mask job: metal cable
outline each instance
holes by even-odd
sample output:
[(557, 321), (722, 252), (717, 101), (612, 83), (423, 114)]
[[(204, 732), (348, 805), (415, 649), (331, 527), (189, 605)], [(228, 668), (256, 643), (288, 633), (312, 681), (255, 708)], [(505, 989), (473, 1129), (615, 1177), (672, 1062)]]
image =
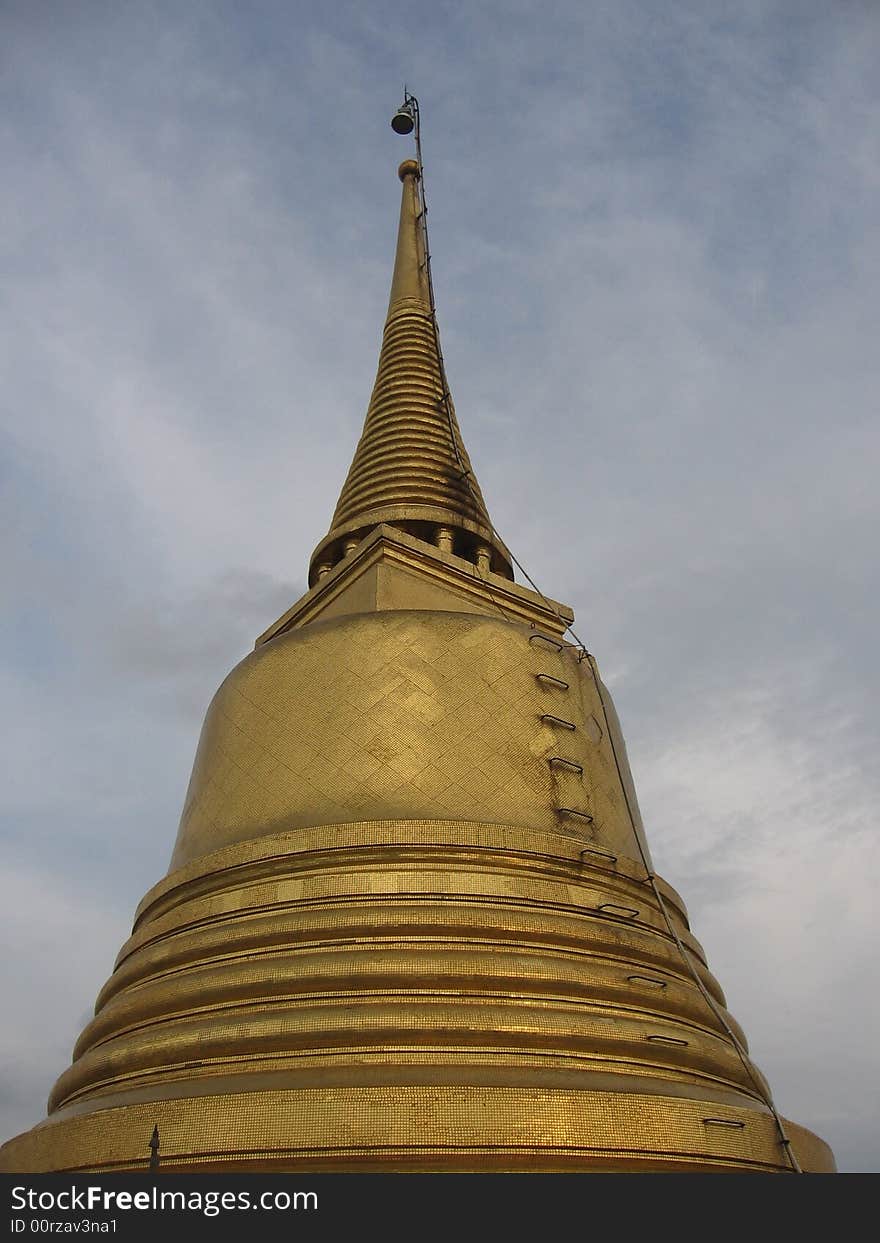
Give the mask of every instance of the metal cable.
[[(477, 505), (482, 507), (484, 503), (473, 485), (471, 472), (464, 462), (456, 430), (450, 397), (450, 390), (439, 333), (432, 273), (430, 246), (428, 235), (424, 170), (421, 147), (419, 107), (416, 97), (405, 93), (405, 102), (411, 106), (414, 123), (414, 134), (419, 172), (419, 195), (425, 259), (425, 265), (430, 307), (429, 320), (431, 324), (438, 361), (442, 391), (439, 399), (446, 415), (452, 445), (460, 472), (460, 476)], [(538, 594), (549, 610), (564, 626), (563, 633), (570, 633), (579, 649), (586, 655), (587, 649), (572, 627), (553, 605), (514, 554), (507, 549), (511, 560), (532, 588)], [(493, 536), (506, 550), (507, 546), (487, 513), (486, 519)]]
[[(607, 735), (611, 746), (634, 836), (646, 875), (669, 932), (687, 969), (710, 1010), (729, 1038), (749, 1078), (771, 1113), (780, 1136), (780, 1142), (795, 1173), (803, 1173), (782, 1119), (775, 1106), (768, 1084), (758, 1079), (746, 1051), (703, 981), (679, 935), (660, 891), (655, 873), (647, 857), (638, 831), (610, 729), (604, 697), (599, 691)], [(414, 124), (414, 135), (419, 173), (419, 193), (426, 274), (430, 307), (430, 319), (438, 361), (442, 392), (440, 397), (447, 419), (451, 441), (462, 479), (476, 503), (480, 506), (481, 500), (472, 482), (471, 472), (462, 458), (450, 398), (450, 391), (440, 339), (435, 300), (428, 233), (424, 170), (421, 147), (419, 106), (417, 98), (405, 91), (405, 103), (411, 108)], [(513, 553), (508, 550), (511, 560), (529, 584), (564, 627), (563, 634), (570, 632), (579, 651), (579, 659), (588, 658), (598, 688), (599, 682), (593, 659), (573, 628), (555, 608)], [(494, 537), (507, 549), (505, 543), (487, 513), (488, 525)], [(506, 619), (506, 614), (500, 603), (493, 598), (493, 602)]]
[(775, 1106), (769, 1086), (766, 1082), (757, 1078), (747, 1052), (705, 984), (678, 933), (657, 883), (657, 876), (647, 856), (637, 826), (621, 769), (608, 719), (606, 706), (594, 658), (587, 656), (595, 680), (605, 722), (607, 736), (611, 747), (638, 851), (649, 883), (670, 934), (675, 942), (685, 966), (694, 980), (708, 1007), (729, 1038), (749, 1078), (773, 1116), (784, 1150), (795, 1173), (803, 1173), (784, 1126), (783, 1121)]

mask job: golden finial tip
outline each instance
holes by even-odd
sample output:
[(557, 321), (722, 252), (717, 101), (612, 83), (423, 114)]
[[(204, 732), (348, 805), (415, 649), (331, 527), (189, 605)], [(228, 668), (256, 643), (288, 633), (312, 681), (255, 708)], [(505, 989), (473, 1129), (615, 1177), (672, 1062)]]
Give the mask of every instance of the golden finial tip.
[(401, 181), (404, 181), (407, 176), (411, 175), (419, 177), (419, 167), (418, 162), (414, 159), (406, 159), (400, 165), (398, 171), (398, 175)]

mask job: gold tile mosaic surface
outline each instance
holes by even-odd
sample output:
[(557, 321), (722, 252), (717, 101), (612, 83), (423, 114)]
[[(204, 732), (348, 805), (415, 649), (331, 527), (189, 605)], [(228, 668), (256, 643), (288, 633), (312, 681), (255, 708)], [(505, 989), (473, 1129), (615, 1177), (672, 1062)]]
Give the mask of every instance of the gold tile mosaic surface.
[[(425, 820), (346, 823), (234, 844), (174, 872), (145, 898), (134, 933), (53, 1095), (50, 1121), (4, 1149), (7, 1168), (48, 1161), (42, 1168), (138, 1168), (138, 1119), (151, 1110), (171, 1129), (162, 1142), (169, 1168), (656, 1169), (785, 1169), (761, 1096), (759, 1071), (749, 1074), (676, 950), (637, 861), (581, 854), (579, 841), (553, 831), (530, 834), (515, 826)], [(702, 961), (677, 895), (666, 889), (679, 934)], [(829, 1160), (820, 1142), (804, 1134), (801, 1142), (819, 1168)], [(707, 972), (703, 980), (723, 1004), (721, 992)]]
[(173, 862), (178, 865), (224, 845), (280, 829), (364, 819), (471, 819), (548, 830), (563, 824), (567, 832), (631, 857), (639, 856), (610, 738), (598, 723), (606, 720), (599, 686), (590, 665), (567, 647), (559, 651), (529, 642), (535, 632), (527, 626), (475, 614), (399, 610), (347, 616), (293, 630), (256, 649), (225, 681), (207, 713)]

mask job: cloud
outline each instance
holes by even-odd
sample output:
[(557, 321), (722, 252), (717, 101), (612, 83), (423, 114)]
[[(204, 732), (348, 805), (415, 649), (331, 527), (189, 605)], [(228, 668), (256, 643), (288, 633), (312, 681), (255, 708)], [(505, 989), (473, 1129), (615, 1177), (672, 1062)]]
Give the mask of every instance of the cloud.
[[(26, 999), (25, 1004), (6, 1005), (0, 1031), (0, 1104), (6, 1135), (29, 1128), (45, 1110), (45, 1102), (55, 1078), (70, 1063), (70, 1049), (92, 1012), (85, 1009), (85, 997), (94, 998), (112, 969), (116, 952), (130, 930), (130, 913), (114, 903), (112, 893), (73, 886), (48, 865), (38, 869), (5, 866), (2, 875), (4, 899), (0, 913), (3, 944), (18, 950), (4, 955), (4, 990), (7, 996)], [(75, 970), (69, 955), (75, 950)]]

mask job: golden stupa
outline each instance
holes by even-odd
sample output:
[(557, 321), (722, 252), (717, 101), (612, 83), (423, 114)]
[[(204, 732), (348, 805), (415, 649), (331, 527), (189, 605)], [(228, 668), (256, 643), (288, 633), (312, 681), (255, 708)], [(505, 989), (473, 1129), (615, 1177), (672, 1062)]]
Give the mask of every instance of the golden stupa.
[(395, 267), (378, 371), (362, 435), (329, 530), (312, 557), (307, 594), (257, 640), (255, 650), (228, 675), (207, 711), (169, 874), (145, 895), (112, 974), (50, 1098), (48, 1119), (3, 1146), (0, 1168), (10, 1171), (126, 1171), (148, 1168), (155, 1126), (165, 1171), (833, 1171), (833, 1154), (817, 1136), (780, 1118), (689, 927), (681, 897), (653, 873), (618, 719), (591, 655), (565, 638), (574, 615), (566, 607), (514, 582), (510, 555), (495, 533), (460, 437), (440, 354), (427, 256), (420, 160), (401, 165), (403, 192)]

